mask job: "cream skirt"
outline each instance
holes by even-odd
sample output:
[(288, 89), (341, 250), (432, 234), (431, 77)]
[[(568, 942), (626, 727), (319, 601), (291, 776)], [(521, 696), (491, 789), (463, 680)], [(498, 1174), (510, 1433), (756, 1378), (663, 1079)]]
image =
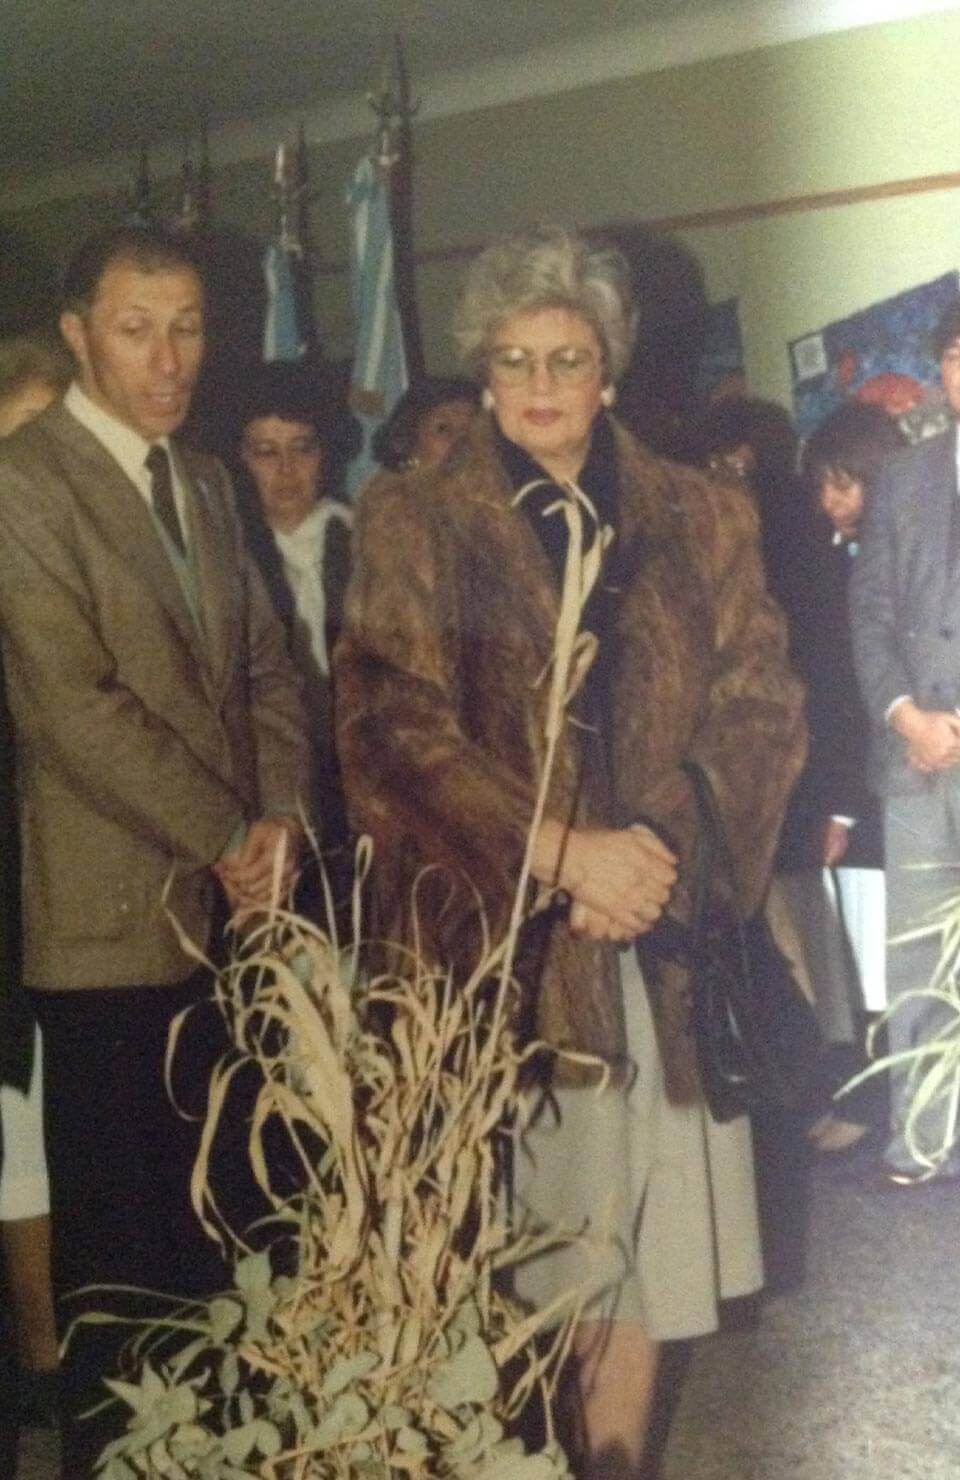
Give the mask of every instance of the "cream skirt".
[(628, 1046), (637, 1070), (630, 1086), (603, 1091), (563, 1088), (525, 1103), (514, 1155), (514, 1195), (518, 1219), (527, 1227), (557, 1227), (584, 1237), (573, 1246), (531, 1259), (516, 1271), (516, 1294), (541, 1309), (567, 1289), (582, 1283), (591, 1298), (584, 1315), (640, 1323), (655, 1340), (682, 1339), (717, 1329), (719, 1299), (747, 1295), (763, 1283), (749, 1123), (743, 1118), (718, 1126), (702, 1104), (674, 1105), (666, 1099), (662, 1067), (645, 986), (632, 951), (621, 955)]

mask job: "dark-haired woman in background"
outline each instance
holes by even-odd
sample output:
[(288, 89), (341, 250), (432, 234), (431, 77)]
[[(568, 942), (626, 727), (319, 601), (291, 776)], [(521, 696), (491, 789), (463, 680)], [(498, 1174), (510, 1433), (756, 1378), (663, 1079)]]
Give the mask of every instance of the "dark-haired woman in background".
[[(845, 939), (844, 964), (855, 968), (855, 981), (844, 971), (842, 981), (852, 989), (824, 1006), (824, 1029), (829, 1042), (851, 1045), (846, 1054), (839, 1050), (832, 1080), (839, 1085), (862, 1065), (864, 1011), (880, 1011), (886, 1006), (885, 971), (886, 925), (881, 806), (866, 783), (869, 727), (854, 669), (848, 610), (848, 588), (864, 507), (884, 463), (907, 443), (898, 425), (881, 407), (850, 401), (820, 424), (805, 444), (801, 471), (823, 518), (810, 592), (804, 674), (807, 684), (811, 748), (808, 766), (818, 810), (811, 815), (811, 863), (831, 870)], [(875, 1117), (869, 1088), (840, 1102), (838, 1110), (813, 1128), (814, 1139), (823, 1149), (852, 1143), (858, 1138), (843, 1126), (862, 1126)]]
[(304, 696), (311, 722), (314, 781), (311, 810), (328, 871), (341, 901), (350, 886), (348, 831), (334, 747), (331, 654), (342, 623), (344, 593), (349, 573), (352, 512), (334, 493), (341, 464), (355, 448), (356, 425), (340, 392), (327, 378), (300, 364), (272, 363), (253, 368), (242, 401), (239, 459), (255, 495), (241, 504), (249, 543), (276, 609), (288, 630), (291, 653), (304, 684)]
[(700, 431), (705, 465), (712, 471), (740, 482), (749, 490), (759, 513), (762, 552), (766, 577), (770, 590), (789, 613), (797, 570), (798, 538), (808, 524), (797, 476), (798, 437), (788, 412), (776, 402), (752, 396), (733, 396), (717, 402), (705, 414)]
[(465, 431), (479, 407), (479, 390), (475, 384), (465, 379), (426, 377), (413, 382), (397, 403), (388, 419), (376, 434), (373, 445), (374, 456), (383, 467), (392, 471), (406, 471), (433, 466), (441, 462), (453, 445)]

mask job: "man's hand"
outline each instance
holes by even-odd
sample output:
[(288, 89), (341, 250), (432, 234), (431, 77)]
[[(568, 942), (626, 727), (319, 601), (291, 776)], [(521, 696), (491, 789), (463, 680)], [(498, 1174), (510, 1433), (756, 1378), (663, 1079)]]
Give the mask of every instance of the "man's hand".
[[(279, 815), (261, 818), (251, 824), (240, 848), (222, 855), (213, 868), (222, 885), (232, 910), (249, 910), (269, 907), (273, 900), (285, 898), (295, 881), (299, 853), (303, 838), (302, 828), (296, 817)], [(275, 896), (274, 881), (278, 851), (280, 856), (279, 873)]]
[(541, 882), (555, 882), (572, 896), (571, 928), (592, 938), (628, 941), (648, 931), (659, 920), (677, 877), (677, 859), (653, 831), (642, 824), (625, 829), (573, 829), (564, 838), (558, 824), (547, 822), (542, 826), (534, 853), (533, 870)]
[(830, 868), (838, 864), (846, 854), (849, 843), (850, 828), (847, 824), (835, 818), (831, 817), (826, 824), (823, 840), (823, 863), (825, 867)]
[(907, 761), (912, 768), (923, 773), (932, 773), (944, 770), (960, 763), (960, 717), (952, 711), (933, 711), (921, 709), (909, 699), (897, 706), (890, 717), (890, 726), (904, 738), (907, 744)]

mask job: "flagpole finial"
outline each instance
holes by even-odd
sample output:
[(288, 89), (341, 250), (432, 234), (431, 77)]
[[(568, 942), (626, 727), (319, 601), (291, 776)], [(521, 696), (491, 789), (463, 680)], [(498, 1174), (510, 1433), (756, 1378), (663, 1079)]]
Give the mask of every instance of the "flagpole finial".
[(305, 125), (302, 119), (298, 127), (297, 140), (293, 161), (293, 198), (296, 209), (297, 225), (297, 235), (305, 261), (311, 262), (313, 258), (310, 213), (310, 205), (312, 197), (310, 182), (310, 164)]
[(191, 153), (191, 139), (185, 135), (181, 168), (180, 207), (174, 222), (175, 230), (188, 234), (197, 228), (199, 220), (195, 173)]
[(297, 226), (297, 211), (303, 187), (300, 181), (294, 178), (291, 169), (291, 153), (287, 141), (280, 141), (275, 149), (273, 179), (273, 192), (276, 204), (277, 219), (276, 226), (276, 239), (281, 249), (294, 256), (303, 257), (303, 247)]
[(419, 111), (422, 100), (412, 101), (409, 79), (400, 34), (395, 32), (392, 56), (385, 51), (383, 62), (380, 91), (367, 93), (367, 101), (378, 121), (376, 140), (377, 160), (384, 169), (390, 169), (400, 161), (402, 153), (398, 138), (408, 132), (412, 121)]
[(149, 151), (147, 146), (143, 145), (139, 152), (137, 173), (134, 180), (130, 196), (130, 205), (129, 220), (133, 225), (148, 225), (153, 221), (152, 186), (149, 169)]
[(204, 118), (199, 139), (199, 163), (195, 165), (194, 158), (193, 138), (189, 134), (184, 137), (180, 179), (179, 209), (172, 222), (174, 231), (186, 234), (194, 233), (206, 227), (209, 221), (211, 190), (211, 171), (207, 120)]
[(200, 144), (200, 159), (196, 182), (196, 197), (199, 222), (201, 226), (207, 225), (210, 219), (213, 193), (209, 135), (209, 119), (204, 112), (201, 129)]

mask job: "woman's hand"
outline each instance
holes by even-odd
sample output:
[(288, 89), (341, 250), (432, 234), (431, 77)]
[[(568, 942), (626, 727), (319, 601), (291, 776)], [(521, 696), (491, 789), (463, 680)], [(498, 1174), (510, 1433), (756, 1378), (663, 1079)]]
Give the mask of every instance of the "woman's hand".
[(625, 829), (574, 829), (565, 834), (558, 824), (549, 820), (542, 825), (534, 850), (533, 873), (543, 882), (554, 882), (572, 896), (571, 929), (595, 939), (629, 940), (649, 930), (661, 916), (677, 877), (677, 861), (673, 853), (651, 829), (641, 824)]
[(573, 900), (569, 912), (569, 925), (573, 934), (601, 941), (610, 941), (621, 944), (627, 944), (643, 931), (625, 927), (605, 913)]
[(846, 854), (849, 845), (850, 827), (837, 818), (831, 817), (827, 822), (824, 833), (823, 854), (823, 863), (825, 867), (831, 868), (840, 862)]

